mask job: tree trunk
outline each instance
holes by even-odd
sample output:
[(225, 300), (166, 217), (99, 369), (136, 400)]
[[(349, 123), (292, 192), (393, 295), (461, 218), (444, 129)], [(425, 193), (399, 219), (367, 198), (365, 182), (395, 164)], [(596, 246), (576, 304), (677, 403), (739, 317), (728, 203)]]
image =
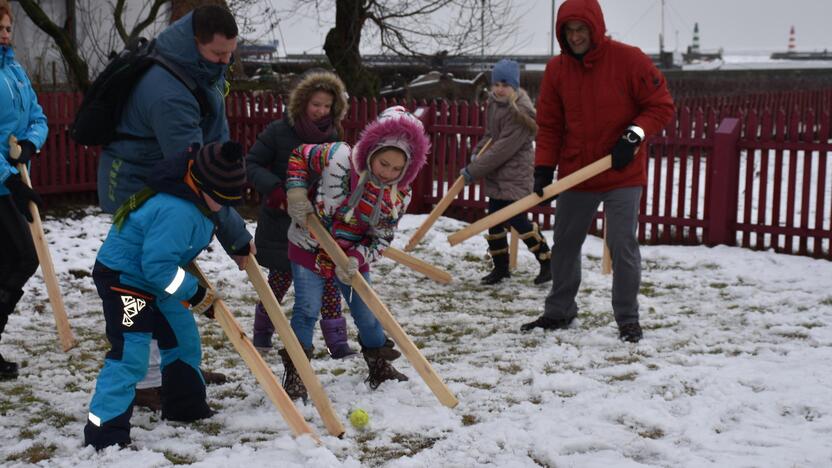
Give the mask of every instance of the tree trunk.
[(59, 49), (66, 63), (70, 77), (81, 91), (85, 91), (89, 86), (89, 72), (87, 64), (80, 56), (74, 40), (74, 21), (69, 21), (70, 16), (75, 14), (68, 11), (68, 20), (64, 29), (54, 23), (34, 0), (19, 0), (20, 5), (34, 24), (52, 38)]
[(380, 87), (378, 77), (364, 66), (360, 54), (360, 42), (362, 28), (366, 18), (363, 0), (336, 0), (336, 18), (335, 27), (329, 30), (325, 40), (324, 47), (327, 57), (339, 76), (344, 82), (351, 96), (361, 96), (368, 97), (377, 95)]

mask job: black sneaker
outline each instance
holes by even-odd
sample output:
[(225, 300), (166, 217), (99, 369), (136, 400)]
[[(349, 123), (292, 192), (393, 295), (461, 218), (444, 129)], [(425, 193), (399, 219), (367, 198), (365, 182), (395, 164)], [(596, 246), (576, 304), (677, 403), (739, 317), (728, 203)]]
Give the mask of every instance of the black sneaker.
[(545, 330), (566, 329), (574, 321), (574, 317), (569, 319), (554, 319), (544, 316), (542, 316), (531, 322), (521, 325), (521, 332), (530, 332), (537, 328), (541, 328)]
[(18, 378), (19, 367), (17, 363), (13, 362), (7, 361), (0, 355), (0, 380), (12, 380)]
[(643, 335), (639, 322), (625, 324), (619, 325), (619, 339), (625, 342), (638, 343), (642, 339)]
[(548, 259), (540, 263), (540, 270), (533, 282), (536, 286), (537, 285), (543, 284), (552, 280), (551, 268), (550, 263)]
[(511, 275), (507, 267), (503, 268), (499, 267), (495, 267), (489, 274), (481, 278), (481, 284), (486, 285), (493, 285), (501, 282), (503, 279), (511, 277)]

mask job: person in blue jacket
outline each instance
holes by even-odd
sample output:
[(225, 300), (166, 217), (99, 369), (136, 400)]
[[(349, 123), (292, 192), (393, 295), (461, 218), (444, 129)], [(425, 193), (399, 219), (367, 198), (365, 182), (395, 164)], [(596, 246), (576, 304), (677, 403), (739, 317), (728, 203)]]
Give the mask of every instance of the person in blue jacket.
[[(208, 104), (206, 109), (201, 109), (198, 100), (181, 81), (160, 65), (152, 66), (139, 80), (128, 98), (116, 132), (131, 137), (114, 141), (104, 147), (100, 157), (98, 169), (98, 199), (103, 212), (113, 213), (125, 200), (143, 187), (154, 166), (162, 160), (173, 157), (194, 142), (204, 144), (229, 140), (229, 129), (225, 112), (226, 75), (237, 41), (238, 29), (233, 15), (224, 7), (210, 5), (198, 7), (161, 32), (155, 40), (156, 51), (185, 74), (195, 81)], [(239, 214), (232, 207), (224, 207), (217, 213), (218, 225), (217, 238), (239, 267), (243, 270), (249, 252), (256, 253), (252, 238)], [(155, 410), (159, 410), (161, 377), (159, 373), (157, 347), (153, 346), (150, 367), (147, 378), (140, 383), (137, 404)], [(209, 383), (222, 382), (226, 379), (222, 374), (205, 372)]]
[(177, 157), (157, 164), (145, 187), (133, 195), (116, 211), (111, 229), (97, 256), (92, 276), (102, 300), (107, 336), (111, 346), (97, 380), (84, 433), (84, 444), (93, 446), (98, 450), (113, 445), (130, 444), (130, 422), (136, 385), (147, 371), (151, 338), (157, 339), (161, 354), (162, 390), (162, 419), (192, 421), (209, 417), (214, 413), (206, 403), (205, 385), (200, 369), (201, 352), (200, 339), (193, 313), (204, 313), (212, 318), (215, 293), (199, 283), (196, 277), (187, 271), (188, 266), (210, 242), (216, 229), (213, 214), (242, 199), (245, 171), (242, 149), (238, 143), (228, 142), (222, 144), (194, 145)]
[[(44, 143), (48, 132), (46, 117), (37, 101), (37, 97), (25, 72), (15, 60), (11, 40), (12, 23), (13, 17), (8, 2), (0, 0), (0, 243), (3, 247), (0, 256), (0, 337), (4, 331), (9, 316), (14, 310), (23, 293), (23, 287), (36, 270), (39, 264), (27, 221), (32, 221), (29, 201), (41, 204), (40, 197), (23, 182), (15, 164), (28, 163), (30, 159)], [(0, 354), (0, 380), (12, 379), (18, 377), (18, 365), (14, 362), (6, 361)], [(22, 151), (17, 162), (10, 158), (9, 136), (15, 136)]]

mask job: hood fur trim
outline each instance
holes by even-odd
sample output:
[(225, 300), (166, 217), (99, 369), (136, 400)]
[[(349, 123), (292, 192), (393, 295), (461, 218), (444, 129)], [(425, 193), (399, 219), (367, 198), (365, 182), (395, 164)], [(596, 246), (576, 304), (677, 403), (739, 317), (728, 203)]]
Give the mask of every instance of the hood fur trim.
[(345, 85), (338, 76), (331, 72), (325, 71), (315, 71), (306, 73), (290, 93), (287, 109), (287, 115), (290, 126), (294, 126), (305, 110), (309, 100), (316, 91), (326, 91), (333, 94), (334, 98), (331, 112), (333, 119), (333, 123), (342, 134), (341, 122), (346, 115), (348, 108), (347, 94)]
[(352, 154), (352, 164), (356, 171), (360, 173), (368, 170), (368, 159), (376, 150), (386, 146), (392, 146), (402, 149), (407, 156), (406, 166), (396, 183), (401, 190), (409, 187), (427, 161), (427, 154), (430, 149), (430, 141), (421, 123), (415, 116), (401, 109), (386, 109), (379, 118), (367, 125), (361, 134)]

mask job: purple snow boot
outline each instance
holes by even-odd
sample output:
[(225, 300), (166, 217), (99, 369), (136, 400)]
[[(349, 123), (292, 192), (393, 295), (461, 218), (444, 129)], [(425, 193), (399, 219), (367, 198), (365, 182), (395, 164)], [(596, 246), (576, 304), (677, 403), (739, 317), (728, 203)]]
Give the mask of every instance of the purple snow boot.
[(320, 320), (320, 325), (326, 345), (332, 359), (341, 359), (357, 355), (357, 352), (349, 346), (347, 334), (346, 320), (343, 316), (332, 319), (324, 319)]
[(258, 303), (255, 308), (255, 316), (253, 330), (253, 345), (262, 353), (269, 352), (272, 348), (272, 338), (274, 331), (274, 327), (262, 303)]

